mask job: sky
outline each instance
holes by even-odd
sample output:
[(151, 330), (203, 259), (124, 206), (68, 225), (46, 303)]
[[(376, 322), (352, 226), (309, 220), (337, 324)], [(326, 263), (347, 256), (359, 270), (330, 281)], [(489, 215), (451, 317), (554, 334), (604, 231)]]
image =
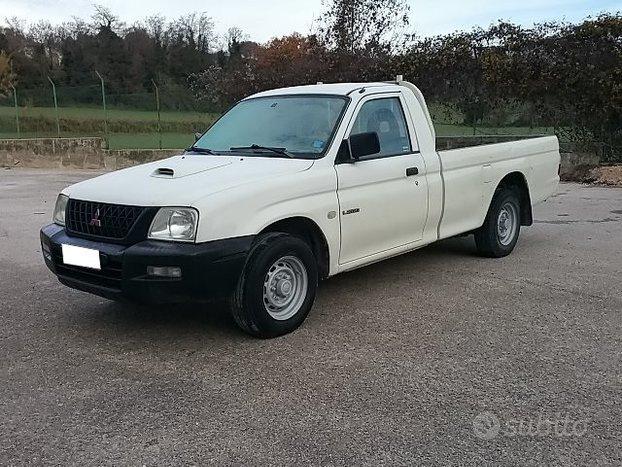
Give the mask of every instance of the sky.
[[(170, 18), (197, 11), (204, 11), (214, 19), (217, 32), (222, 33), (232, 26), (240, 27), (253, 41), (265, 42), (272, 38), (295, 32), (306, 34), (312, 30), (314, 22), (322, 11), (322, 0), (237, 0), (233, 1), (219, 0), (151, 0), (147, 1), (127, 0), (0, 0), (0, 22), (4, 23), (5, 18), (18, 17), (27, 22), (43, 20), (58, 23), (69, 20), (74, 16), (89, 18), (93, 12), (93, 3), (105, 5), (127, 23), (158, 13)], [(551, 20), (577, 21), (589, 15), (595, 15), (604, 11), (612, 12), (622, 10), (622, 0), (517, 0), (407, 0), (411, 8), (411, 27), (418, 36), (427, 36), (468, 29), (477, 26), (485, 27), (499, 19), (508, 20), (525, 25)]]

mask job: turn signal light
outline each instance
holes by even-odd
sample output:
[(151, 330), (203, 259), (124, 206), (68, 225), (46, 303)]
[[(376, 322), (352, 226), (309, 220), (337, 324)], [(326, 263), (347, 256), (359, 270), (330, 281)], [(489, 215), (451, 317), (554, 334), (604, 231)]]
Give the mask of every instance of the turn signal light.
[(171, 278), (182, 278), (181, 268), (177, 267), (163, 266), (165, 267), (147, 266), (147, 274), (152, 277)]

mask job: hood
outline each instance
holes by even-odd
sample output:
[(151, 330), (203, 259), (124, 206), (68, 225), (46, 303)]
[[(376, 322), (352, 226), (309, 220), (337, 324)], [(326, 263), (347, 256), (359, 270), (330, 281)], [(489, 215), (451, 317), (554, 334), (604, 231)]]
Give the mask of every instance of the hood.
[(288, 159), (273, 157), (239, 156), (182, 155), (113, 172), (73, 185), (63, 192), (76, 199), (116, 204), (151, 206), (192, 205), (194, 201), (214, 193), (242, 185), (307, 170), (313, 165), (313, 160)]

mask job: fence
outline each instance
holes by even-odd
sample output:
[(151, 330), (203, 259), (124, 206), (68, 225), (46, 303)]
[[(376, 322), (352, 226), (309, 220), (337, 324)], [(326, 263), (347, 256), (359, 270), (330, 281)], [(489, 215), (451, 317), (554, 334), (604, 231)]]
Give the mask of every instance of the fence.
[(0, 98), (0, 138), (67, 137), (78, 137), (97, 136), (105, 138), (109, 147), (113, 149), (140, 148), (178, 148), (185, 147), (192, 143), (194, 133), (205, 130), (219, 113), (195, 99), (187, 89), (173, 85), (161, 85), (152, 81), (147, 88), (136, 92), (117, 92), (107, 84), (104, 78), (100, 76), (98, 84), (79, 86), (60, 86), (52, 80), (47, 81), (47, 85), (32, 89), (13, 88), (10, 93)]

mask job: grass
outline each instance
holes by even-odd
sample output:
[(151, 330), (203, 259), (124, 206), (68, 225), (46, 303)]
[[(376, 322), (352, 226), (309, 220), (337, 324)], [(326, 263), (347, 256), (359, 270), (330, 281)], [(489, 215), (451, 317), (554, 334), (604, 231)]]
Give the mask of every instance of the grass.
[[(109, 130), (108, 143), (110, 149), (157, 149), (161, 145), (157, 132), (157, 115), (155, 111), (109, 109), (108, 114)], [(163, 131), (161, 137), (162, 149), (175, 149), (187, 147), (194, 141), (194, 131), (204, 131), (218, 115), (213, 113), (162, 111), (161, 118)], [(61, 136), (72, 137), (103, 136), (104, 124), (104, 111), (100, 108), (62, 107), (58, 109), (61, 122)], [(56, 137), (55, 109), (50, 107), (21, 107), (19, 111), (22, 130), (20, 138)], [(477, 127), (475, 133), (472, 127), (458, 124), (435, 124), (437, 136), (500, 135), (554, 134), (552, 129), (541, 127), (535, 128), (510, 126), (506, 127)], [(15, 112), (13, 107), (0, 106), (0, 138), (16, 138), (14, 118)], [(432, 105), (432, 114), (442, 121), (447, 115), (447, 111), (443, 112)], [(459, 120), (459, 116), (456, 112), (451, 121)]]
[[(110, 109), (108, 113), (108, 140), (110, 149), (159, 148), (160, 140), (157, 131), (157, 112), (138, 110), (128, 110)], [(177, 148), (186, 147), (192, 143), (194, 133), (204, 131), (219, 115), (211, 113), (163, 111), (161, 115), (162, 141), (162, 148)], [(104, 110), (96, 108), (60, 107), (58, 113), (62, 136), (71, 137), (104, 136), (105, 130)], [(56, 114), (54, 108), (46, 107), (25, 107), (19, 109), (21, 133), (19, 137), (56, 137)], [(0, 107), (0, 138), (17, 138), (14, 107)]]
[[(108, 119), (111, 121), (142, 121), (157, 122), (157, 111), (108, 109)], [(169, 111), (161, 111), (161, 121), (166, 122), (189, 122), (202, 121), (211, 122), (219, 114), (212, 113)], [(59, 107), (59, 117), (74, 120), (82, 119), (97, 120), (104, 120), (104, 112), (102, 108)], [(55, 120), (55, 109), (52, 107), (19, 107), (20, 118), (33, 117), (41, 117)], [(12, 107), (0, 106), (0, 117), (11, 118), (15, 118), (15, 109)]]
[[(134, 149), (159, 148), (159, 139), (157, 134), (111, 134), (108, 140), (110, 149)], [(169, 133), (162, 133), (162, 149), (177, 149), (189, 147), (194, 141), (194, 134)]]

